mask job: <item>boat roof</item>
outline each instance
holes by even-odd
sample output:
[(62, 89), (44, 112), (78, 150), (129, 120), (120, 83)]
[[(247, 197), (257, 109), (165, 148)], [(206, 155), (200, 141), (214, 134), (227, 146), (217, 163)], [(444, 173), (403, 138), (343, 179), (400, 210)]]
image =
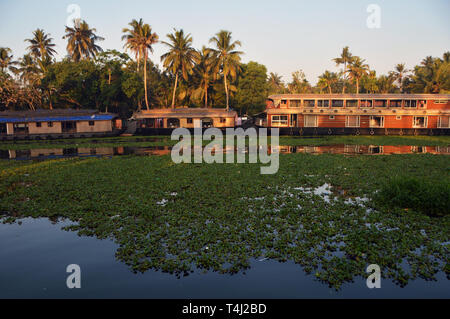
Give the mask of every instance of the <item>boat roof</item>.
[(217, 117), (237, 117), (237, 111), (228, 110), (228, 111), (224, 108), (162, 108), (160, 109), (142, 110), (133, 114), (133, 117), (137, 119), (146, 118), (194, 118)]
[(18, 111), (6, 111), (0, 112), (0, 123), (34, 122), (80, 121), (88, 121), (111, 120), (117, 117), (117, 115), (112, 113), (100, 113), (95, 110), (59, 109), (49, 110), (39, 109), (38, 110)]
[(276, 94), (268, 96), (268, 98), (273, 100), (286, 99), (349, 99), (415, 99), (434, 100), (439, 99), (450, 100), (450, 94)]

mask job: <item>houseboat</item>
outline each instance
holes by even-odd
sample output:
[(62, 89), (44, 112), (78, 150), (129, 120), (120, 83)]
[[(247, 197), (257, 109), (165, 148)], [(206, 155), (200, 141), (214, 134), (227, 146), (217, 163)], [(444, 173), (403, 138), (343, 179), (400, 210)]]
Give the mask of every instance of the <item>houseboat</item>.
[(112, 136), (120, 134), (122, 130), (122, 122), (115, 114), (107, 113), (99, 113), (93, 110), (56, 109), (58, 110), (15, 111), (6, 111), (0, 112), (0, 140), (29, 139), (71, 138), (78, 137)]
[(280, 128), (280, 134), (289, 135), (321, 135), (325, 134), (332, 135), (336, 134), (375, 135), (450, 135), (450, 94), (280, 94), (269, 96), (267, 100), (266, 118), (263, 122), (266, 127)]
[(135, 134), (140, 135), (163, 135), (170, 134), (174, 128), (186, 128), (190, 129), (199, 128), (208, 128), (213, 127), (223, 129), (235, 127), (237, 120), (237, 112), (225, 109), (211, 108), (193, 108), (181, 107), (179, 108), (166, 108), (146, 110), (141, 110), (133, 114), (132, 119), (136, 121), (136, 129)]

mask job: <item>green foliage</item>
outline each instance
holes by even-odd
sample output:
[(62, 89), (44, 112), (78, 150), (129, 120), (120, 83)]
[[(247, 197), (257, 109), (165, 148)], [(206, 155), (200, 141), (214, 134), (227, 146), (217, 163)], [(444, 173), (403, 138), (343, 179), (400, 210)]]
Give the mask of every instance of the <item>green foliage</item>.
[(242, 66), (242, 73), (239, 79), (237, 87), (237, 93), (235, 98), (237, 103), (237, 108), (240, 114), (255, 114), (261, 112), (265, 109), (265, 104), (267, 97), (268, 90), (267, 83), (267, 70), (265, 66), (252, 61)]
[[(434, 280), (439, 272), (448, 271), (450, 217), (432, 218), (412, 210), (405, 214), (395, 214), (389, 209), (370, 201), (358, 202), (358, 198), (372, 198), (394, 171), (404, 176), (419, 179), (426, 169), (429, 179), (439, 184), (448, 179), (448, 160), (446, 156), (421, 155), (363, 156), (293, 154), (280, 156), (280, 171), (275, 175), (259, 175), (260, 164), (174, 164), (168, 156), (128, 156), (98, 159), (79, 159), (36, 162), (0, 162), (0, 212), (9, 216), (51, 217), (62, 216), (74, 223), (66, 229), (76, 231), (79, 235), (113, 239), (119, 245), (115, 257), (129, 266), (132, 271), (141, 272), (151, 269), (180, 274), (201, 270), (208, 270), (232, 274), (245, 271), (253, 258), (268, 258), (282, 262), (293, 261), (307, 273), (337, 290), (345, 283), (367, 277), (365, 270), (368, 264), (376, 263), (382, 268), (382, 277), (402, 286), (417, 278)], [(308, 190), (317, 188), (325, 183), (331, 184), (330, 202)]]
[(413, 75), (407, 89), (415, 93), (450, 93), (450, 61), (448, 61), (449, 52), (445, 52), (442, 59), (438, 58), (434, 58), (430, 56), (426, 57), (421, 63), (421, 65), (416, 66), (413, 71)]
[(388, 180), (382, 187), (375, 200), (381, 205), (391, 208), (412, 209), (430, 216), (442, 216), (450, 214), (450, 180), (437, 180), (419, 179), (414, 177), (400, 176)]

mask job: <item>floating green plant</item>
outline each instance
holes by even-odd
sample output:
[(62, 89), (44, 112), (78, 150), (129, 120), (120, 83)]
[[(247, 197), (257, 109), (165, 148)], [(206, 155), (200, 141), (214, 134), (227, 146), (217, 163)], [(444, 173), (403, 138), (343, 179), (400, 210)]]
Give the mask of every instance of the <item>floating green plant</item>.
[(249, 268), (251, 259), (266, 260), (293, 261), (318, 280), (337, 289), (345, 283), (354, 281), (356, 277), (364, 276), (367, 265), (376, 263), (381, 267), (383, 276), (402, 286), (417, 278), (433, 280), (440, 271), (448, 274), (450, 227), (449, 214), (439, 218), (431, 217), (412, 207), (407, 211), (386, 205), (380, 205), (373, 199), (389, 180), (398, 176), (421, 179), (426, 170), (427, 179), (439, 184), (449, 180), (448, 156), (430, 155), (356, 156), (332, 155), (288, 154), (280, 156), (280, 171), (275, 175), (259, 175), (259, 164), (174, 164), (169, 156), (153, 157), (128, 156), (108, 158), (73, 159), (38, 162), (25, 161), (20, 163), (0, 161), (0, 209), (5, 221), (12, 222), (11, 218), (30, 217), (69, 218), (74, 224), (65, 228), (81, 235), (112, 239), (119, 245), (115, 258), (129, 265), (131, 271), (142, 272), (152, 269), (185, 276), (193, 271), (211, 270), (226, 274), (235, 274)]

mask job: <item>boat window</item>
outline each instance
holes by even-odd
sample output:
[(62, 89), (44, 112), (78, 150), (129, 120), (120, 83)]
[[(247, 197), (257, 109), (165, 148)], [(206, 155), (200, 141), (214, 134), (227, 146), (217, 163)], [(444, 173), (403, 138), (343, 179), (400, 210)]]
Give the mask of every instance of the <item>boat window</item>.
[(304, 100), (304, 107), (314, 107), (315, 105), (315, 100)]
[(290, 107), (294, 108), (298, 108), (301, 107), (301, 100), (291, 100), (290, 103)]
[(438, 127), (441, 128), (450, 128), (450, 116), (441, 116), (440, 118), (439, 116)]
[(272, 126), (287, 126), (288, 124), (288, 116), (286, 115), (273, 115), (272, 118)]
[(346, 127), (359, 127), (360, 125), (360, 117), (358, 116), (347, 116), (346, 119)]
[(425, 108), (426, 106), (426, 100), (419, 100), (418, 103), (419, 108)]
[(13, 130), (15, 134), (28, 134), (28, 124), (26, 123), (14, 123), (13, 126)]
[(427, 126), (427, 117), (421, 116), (415, 116), (413, 119), (413, 127), (416, 128), (426, 128)]
[(346, 107), (357, 107), (358, 105), (358, 100), (347, 100), (346, 103)]
[(405, 100), (404, 103), (404, 107), (415, 108), (417, 105), (417, 101), (415, 100)]
[(371, 108), (372, 106), (372, 100), (361, 100), (361, 102), (360, 106), (362, 107)]
[(330, 103), (329, 102), (331, 101), (327, 100), (318, 100), (317, 102), (317, 106), (320, 107), (329, 107)]
[(374, 103), (374, 107), (386, 107), (387, 105), (387, 100), (375, 100)]
[(305, 115), (305, 119), (304, 124), (305, 127), (317, 127), (317, 116), (313, 115)]
[(401, 107), (402, 103), (402, 100), (390, 100), (389, 103), (389, 107), (393, 108), (394, 107)]
[(335, 107), (343, 107), (344, 105), (344, 100), (332, 100), (332, 105), (330, 106)]
[(384, 127), (384, 117), (382, 116), (371, 116), (370, 119), (370, 127), (375, 128), (380, 128)]

